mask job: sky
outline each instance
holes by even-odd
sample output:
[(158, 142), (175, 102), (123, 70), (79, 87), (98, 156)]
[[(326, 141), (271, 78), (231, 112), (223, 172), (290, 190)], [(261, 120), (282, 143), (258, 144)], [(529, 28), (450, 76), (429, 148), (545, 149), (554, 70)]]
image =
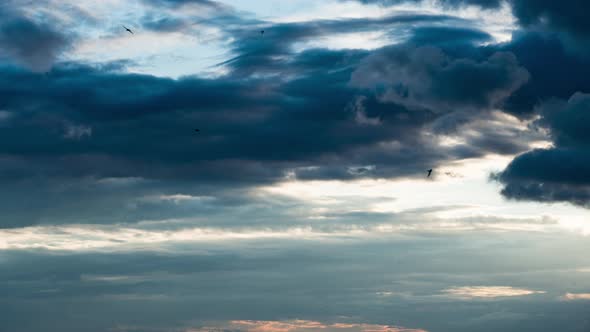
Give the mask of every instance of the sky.
[(487, 332), (590, 332), (590, 38), (589, 3), (584, 0), (90, 0), (5, 0), (0, 3), (0, 332)]

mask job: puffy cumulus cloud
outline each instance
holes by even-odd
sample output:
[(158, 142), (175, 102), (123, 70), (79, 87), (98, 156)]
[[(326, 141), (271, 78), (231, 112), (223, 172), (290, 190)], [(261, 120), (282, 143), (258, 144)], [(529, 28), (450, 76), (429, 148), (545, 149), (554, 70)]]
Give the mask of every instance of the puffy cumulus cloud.
[(537, 291), (526, 289), (502, 286), (468, 286), (464, 287), (456, 287), (443, 290), (443, 293), (447, 294), (452, 297), (469, 300), (474, 299), (486, 299), (508, 297), (519, 297), (537, 294), (542, 294), (546, 292), (542, 291)]
[(426, 109), (436, 113), (446, 113), (458, 110), (475, 111), (492, 109), (501, 106), (502, 102), (530, 79), (527, 70), (519, 65), (515, 56), (510, 53), (496, 53), (482, 61), (465, 58), (453, 58), (439, 48), (431, 46), (420, 46), (404, 45), (389, 47), (371, 55), (361, 63), (351, 77), (351, 86), (376, 90), (381, 101), (395, 103), (411, 109)]
[(495, 177), (505, 185), (501, 193), (507, 197), (517, 199), (529, 199), (547, 202), (569, 202), (579, 205), (588, 206), (590, 201), (590, 177), (588, 173), (588, 165), (590, 161), (590, 154), (588, 148), (590, 141), (586, 125), (590, 119), (590, 95), (582, 94), (576, 94), (567, 101), (555, 100), (544, 103), (539, 109), (542, 118), (536, 123), (548, 129), (553, 140), (555, 147), (544, 149), (539, 149), (528, 152), (519, 156), (510, 163), (504, 171)]

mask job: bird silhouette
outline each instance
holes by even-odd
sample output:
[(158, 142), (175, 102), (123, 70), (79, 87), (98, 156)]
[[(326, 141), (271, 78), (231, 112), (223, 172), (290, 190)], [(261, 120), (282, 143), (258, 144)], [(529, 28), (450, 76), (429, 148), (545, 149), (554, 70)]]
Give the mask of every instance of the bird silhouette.
[(125, 26), (123, 26), (124, 29), (131, 34), (134, 34), (132, 30), (131, 30)]
[(265, 31), (263, 30), (260, 31), (260, 32), (262, 36), (264, 35)]
[(433, 171), (434, 170), (430, 169), (429, 168), (427, 177), (430, 177)]
[(195, 129), (195, 132), (200, 132), (200, 130), (199, 129)]

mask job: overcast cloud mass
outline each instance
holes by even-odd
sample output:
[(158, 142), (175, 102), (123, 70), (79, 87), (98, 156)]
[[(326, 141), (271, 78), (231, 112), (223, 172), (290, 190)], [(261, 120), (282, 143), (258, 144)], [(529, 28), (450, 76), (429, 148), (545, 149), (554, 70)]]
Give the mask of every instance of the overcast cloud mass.
[(237, 332), (381, 332), (590, 331), (590, 20), (590, 2), (579, 0), (133, 0), (129, 1), (5, 0), (0, 3), (0, 332)]

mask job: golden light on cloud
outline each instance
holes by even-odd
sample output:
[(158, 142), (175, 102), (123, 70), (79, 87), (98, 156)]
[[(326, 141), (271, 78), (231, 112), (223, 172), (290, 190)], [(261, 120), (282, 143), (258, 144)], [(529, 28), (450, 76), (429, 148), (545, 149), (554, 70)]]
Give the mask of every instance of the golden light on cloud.
[(562, 298), (563, 300), (568, 301), (590, 301), (590, 293), (566, 293)]
[(197, 329), (190, 329), (185, 332), (208, 332), (228, 330), (235, 331), (262, 332), (335, 332), (341, 331), (352, 332), (426, 332), (425, 330), (417, 329), (411, 329), (399, 327), (395, 327), (384, 325), (364, 324), (342, 323), (327, 324), (315, 321), (301, 320), (279, 321), (266, 321), (236, 320), (214, 327), (208, 327)]
[(502, 286), (468, 286), (466, 287), (456, 287), (443, 290), (443, 293), (451, 297), (461, 299), (486, 299), (508, 297), (518, 297), (546, 293), (543, 291), (539, 291)]

